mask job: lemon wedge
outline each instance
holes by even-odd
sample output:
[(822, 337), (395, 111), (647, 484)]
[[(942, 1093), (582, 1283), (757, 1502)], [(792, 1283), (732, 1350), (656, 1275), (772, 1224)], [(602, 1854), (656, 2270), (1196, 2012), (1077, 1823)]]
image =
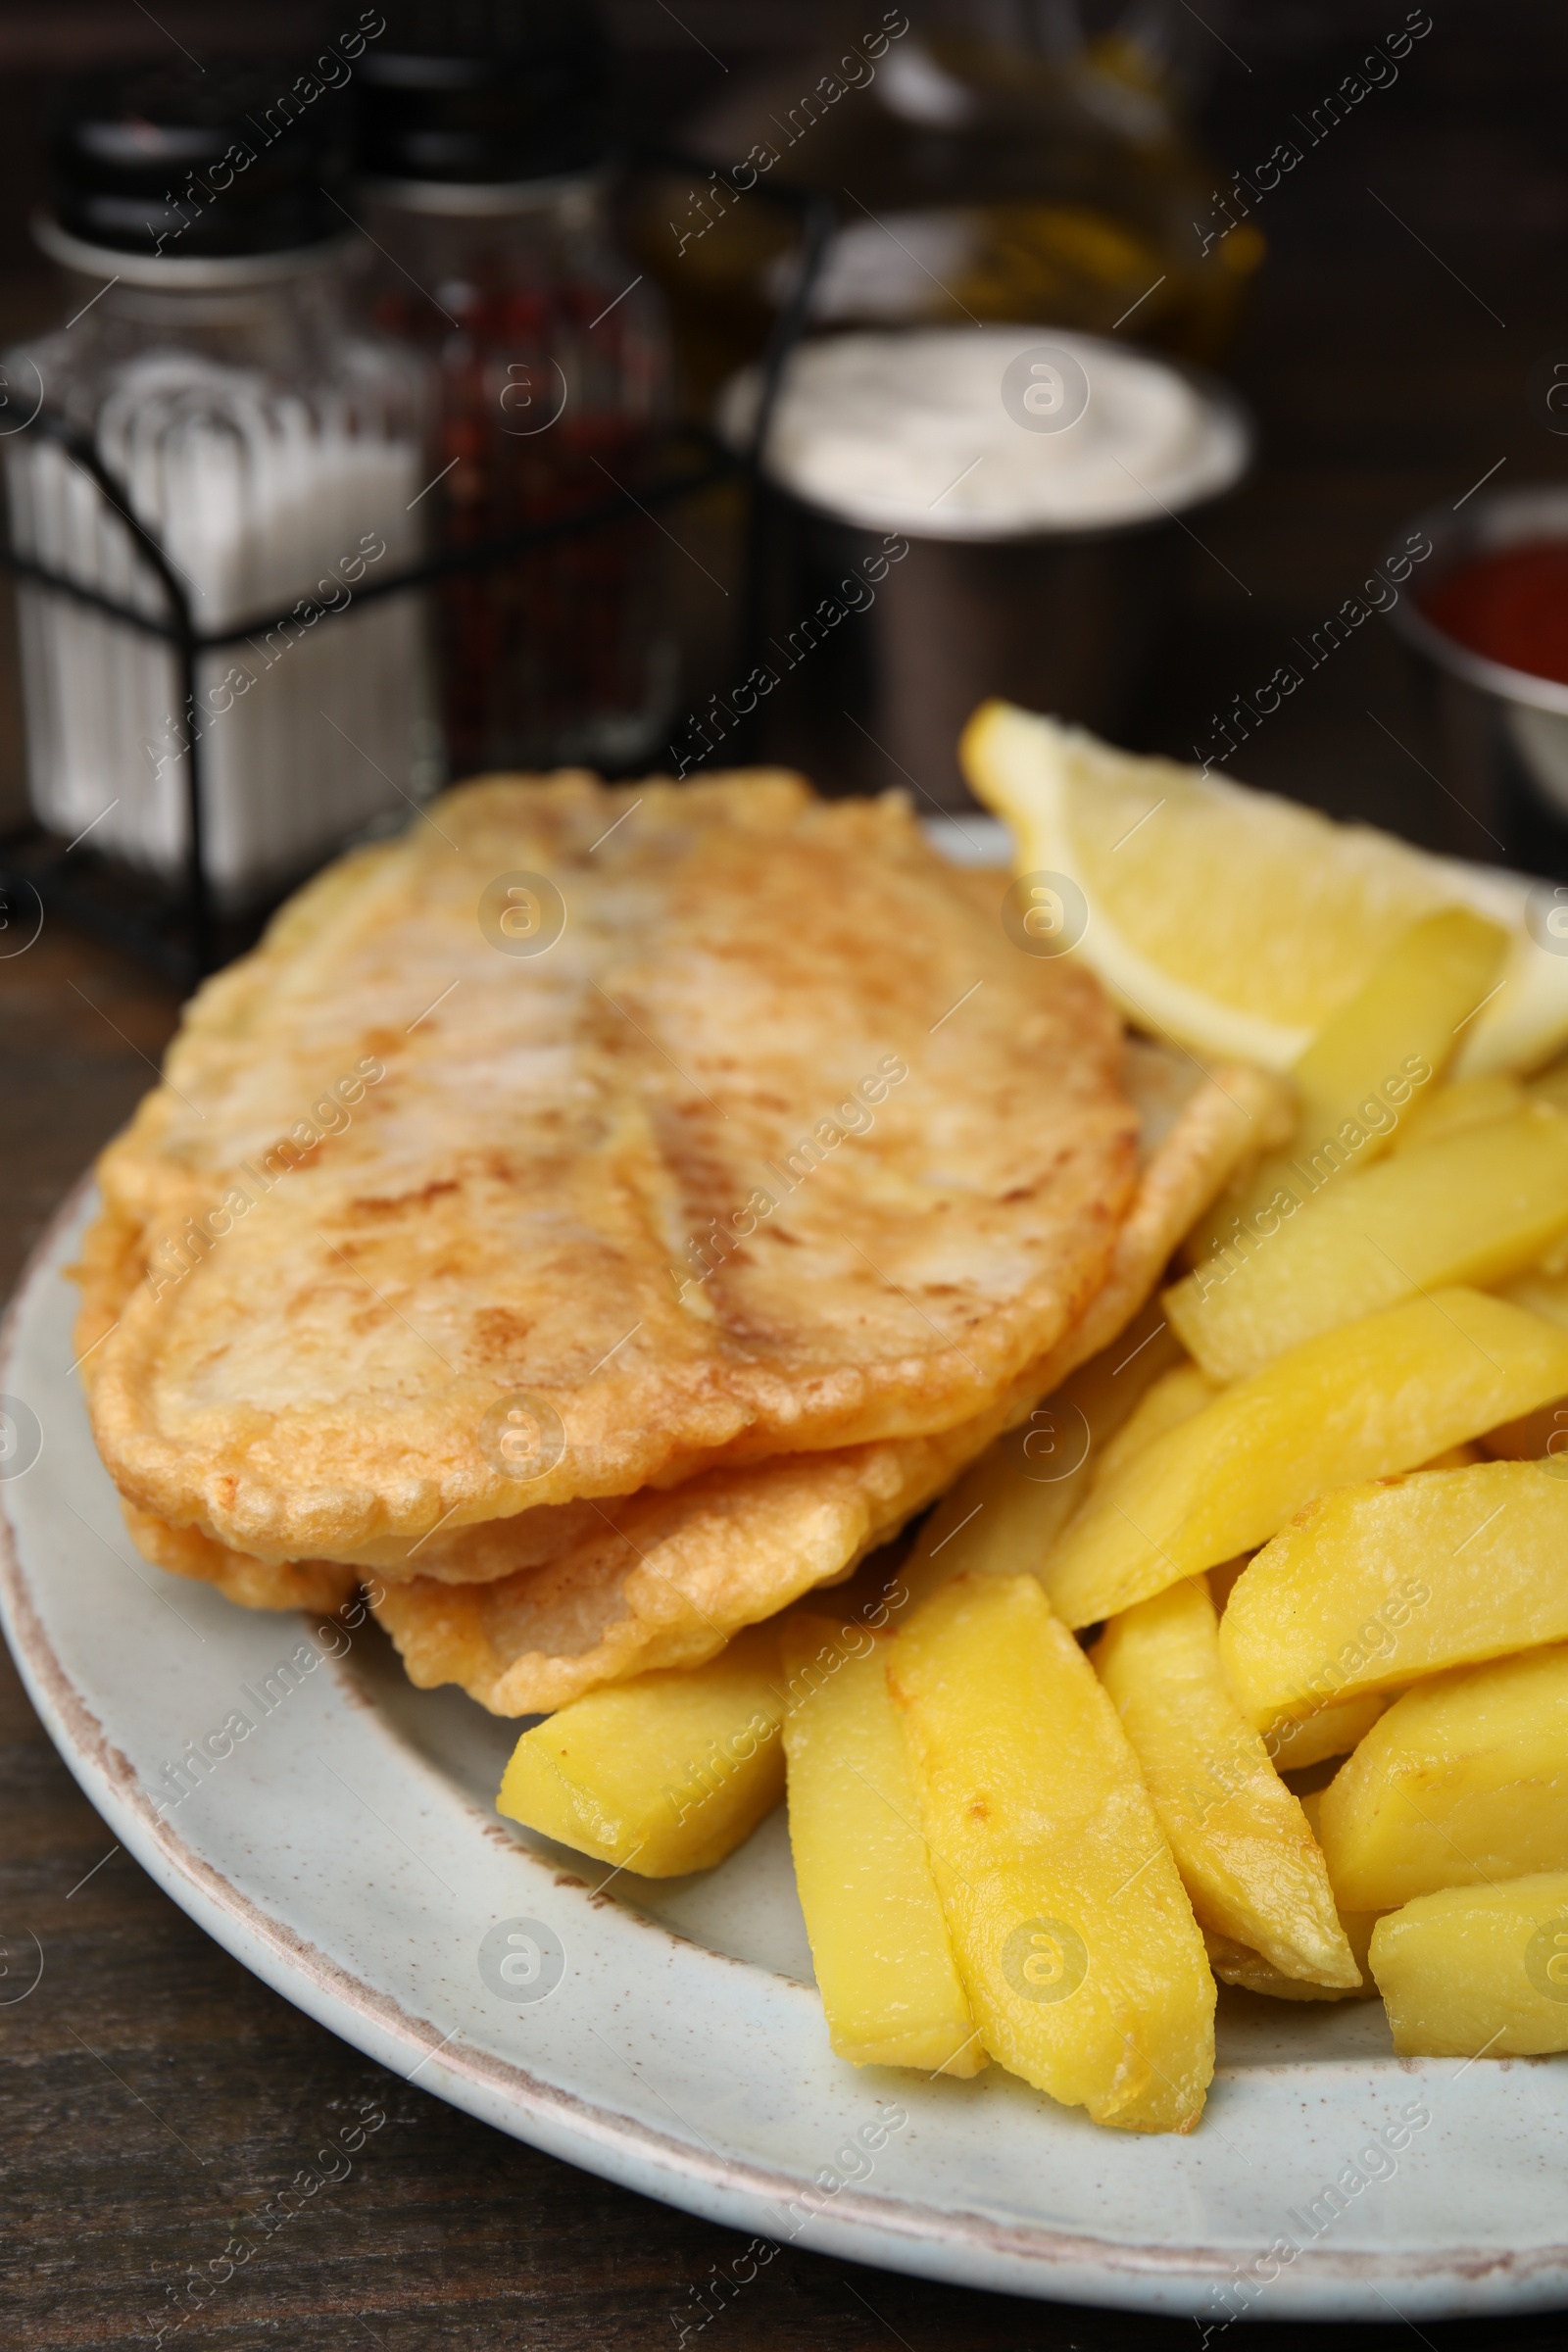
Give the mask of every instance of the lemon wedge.
[(975, 794), (1012, 827), (1018, 873), (1065, 877), (1081, 891), (1088, 918), (1078, 950), (1132, 1022), (1205, 1055), (1235, 1055), (1288, 1070), (1330, 1017), (1354, 997), (1403, 931), (1443, 906), (1467, 905), (1507, 928), (1514, 940), (1496, 994), (1474, 1018), (1450, 1068), (1455, 1078), (1536, 1068), (1568, 1042), (1568, 937), (1559, 955), (1538, 944), (1525, 923), (1533, 886), (1523, 877), (1437, 858), (1371, 827), (1342, 824), (1290, 801), (1174, 762), (1123, 754), (1082, 730), (995, 700), (977, 710), (960, 742), (960, 760)]

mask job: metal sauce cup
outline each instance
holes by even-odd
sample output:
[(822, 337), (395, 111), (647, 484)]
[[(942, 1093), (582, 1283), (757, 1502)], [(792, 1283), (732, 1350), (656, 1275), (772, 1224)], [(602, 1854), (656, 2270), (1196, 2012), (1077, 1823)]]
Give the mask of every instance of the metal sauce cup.
[[(1496, 662), (1450, 638), (1433, 622), (1418, 598), (1447, 574), (1479, 556), (1525, 544), (1568, 543), (1568, 487), (1543, 484), (1478, 497), (1457, 514), (1446, 507), (1417, 515), (1409, 532), (1425, 534), (1432, 546), (1411, 588), (1388, 616), (1415, 658), (1428, 736), (1440, 783), (1459, 808), (1433, 811), (1444, 845), (1470, 857), (1495, 855), (1531, 868), (1564, 869), (1568, 859), (1568, 685)], [(1478, 838), (1478, 827), (1493, 836), (1493, 853)]]
[[(778, 679), (757, 711), (760, 755), (803, 766), (827, 792), (872, 792), (903, 783), (925, 810), (974, 807), (956, 757), (959, 733), (979, 703), (996, 695), (1116, 737), (1126, 734), (1192, 544), (1181, 522), (1234, 488), (1250, 467), (1253, 439), (1251, 424), (1234, 395), (1200, 373), (1141, 353), (1116, 352), (1118, 362), (1130, 359), (1183, 380), (1198, 397), (1223, 455), (1195, 493), (1162, 503), (1153, 484), (1134, 515), (1050, 527), (949, 529), (885, 528), (849, 516), (772, 478), (763, 485), (760, 577), (761, 651)], [(1032, 327), (1010, 331), (1027, 346), (1093, 352), (1095, 339)]]

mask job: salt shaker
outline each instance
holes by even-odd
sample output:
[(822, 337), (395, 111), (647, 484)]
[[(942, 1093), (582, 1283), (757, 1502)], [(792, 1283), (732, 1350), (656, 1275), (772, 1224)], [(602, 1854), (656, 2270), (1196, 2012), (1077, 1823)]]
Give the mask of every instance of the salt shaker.
[[(643, 489), (668, 408), (670, 368), (663, 303), (612, 237), (603, 124), (609, 55), (596, 15), (578, 0), (470, 0), (460, 10), (414, 0), (388, 9), (388, 29), (365, 63), (360, 215), (376, 251), (367, 295), (375, 323), (432, 357), (439, 370), (441, 414), (430, 466), (443, 543), (465, 549), (524, 526), (556, 523)], [(615, 771), (644, 760), (662, 734), (673, 700), (675, 653), (658, 570), (662, 545), (650, 521), (634, 511), (609, 526), (550, 539), (513, 564), (450, 578), (437, 598), (446, 735), (455, 770), (579, 761)]]
[[(426, 375), (413, 354), (351, 329), (344, 306), (344, 258), (353, 240), (332, 187), (344, 188), (345, 133), (321, 80), (281, 68), (214, 68), (101, 80), (78, 88), (55, 140), (54, 207), (34, 224), (42, 248), (73, 275), (66, 323), (4, 359), (12, 412), (34, 404), (88, 438), (186, 587), (194, 628), (215, 635), (288, 610), (290, 618), (199, 655), (194, 710), (184, 709), (172, 648), (51, 589), (25, 584), (19, 595), (29, 789), (34, 813), (49, 830), (166, 879), (179, 876), (190, 850), (186, 772), (192, 731), (202, 738), (203, 864), (215, 903), (234, 908), (276, 890), (379, 812), (424, 798), (440, 779), (423, 614), (416, 597), (362, 603), (366, 589), (419, 555)], [(58, 440), (26, 428), (3, 442), (14, 546), (106, 597), (167, 618), (168, 602), (104, 491)], [(365, 35), (339, 37), (348, 67)]]

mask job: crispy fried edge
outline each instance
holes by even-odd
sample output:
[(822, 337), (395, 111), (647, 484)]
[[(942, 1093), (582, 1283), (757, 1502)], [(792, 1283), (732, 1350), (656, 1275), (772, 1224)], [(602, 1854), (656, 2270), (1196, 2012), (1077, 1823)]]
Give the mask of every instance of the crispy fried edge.
[(135, 1548), (151, 1563), (185, 1578), (213, 1585), (233, 1602), (250, 1609), (335, 1611), (351, 1597), (361, 1581), (360, 1571), (321, 1561), (271, 1563), (222, 1546), (193, 1528), (173, 1528), (122, 1497), (122, 1509)]
[[(678, 1491), (697, 1506), (663, 1538), (643, 1548), (627, 1534), (635, 1555), (620, 1587), (625, 1609), (592, 1649), (568, 1658), (531, 1650), (508, 1661), (498, 1658), (484, 1627), (485, 1603), (500, 1589), (416, 1582), (380, 1591), (372, 1611), (396, 1642), (411, 1680), (423, 1689), (454, 1680), (490, 1711), (508, 1717), (554, 1710), (589, 1690), (658, 1668), (698, 1666), (716, 1654), (743, 1626), (768, 1618), (807, 1592), (836, 1584), (938, 1494), (1005, 1427), (1016, 1406), (1011, 1396), (986, 1416), (931, 1439), (886, 1441), (826, 1455), (792, 1455), (734, 1472), (713, 1472)], [(702, 1501), (738, 1491), (760, 1521), (741, 1551), (708, 1548)], [(769, 1549), (779, 1550), (781, 1573), (744, 1594), (744, 1613), (714, 1618), (727, 1604), (723, 1585), (746, 1584)], [(811, 1514), (819, 1520), (810, 1543), (800, 1543), (802, 1520)], [(799, 1494), (806, 1510), (788, 1507)]]

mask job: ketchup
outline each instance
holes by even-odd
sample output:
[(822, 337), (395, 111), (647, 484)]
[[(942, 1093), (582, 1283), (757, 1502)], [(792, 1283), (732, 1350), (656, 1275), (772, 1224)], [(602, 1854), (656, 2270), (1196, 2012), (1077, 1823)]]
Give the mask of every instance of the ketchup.
[(1458, 644), (1497, 663), (1537, 677), (1568, 684), (1568, 540), (1519, 544), (1478, 557), (1447, 573), (1420, 600), (1422, 609), (1434, 625)]

